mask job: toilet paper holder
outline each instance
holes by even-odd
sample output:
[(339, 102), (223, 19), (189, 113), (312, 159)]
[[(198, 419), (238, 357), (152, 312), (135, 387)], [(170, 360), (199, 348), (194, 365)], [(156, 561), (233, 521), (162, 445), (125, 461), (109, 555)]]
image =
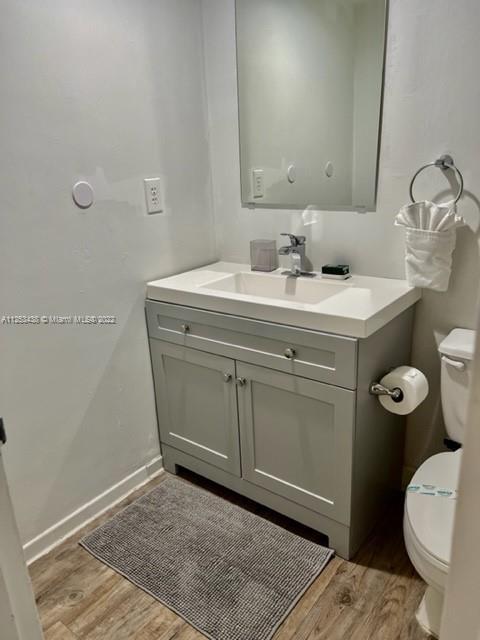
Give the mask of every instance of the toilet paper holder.
[(402, 390), (397, 387), (393, 389), (389, 389), (380, 383), (375, 382), (370, 384), (369, 392), (371, 395), (378, 396), (387, 396), (391, 397), (393, 401), (399, 403), (404, 399), (404, 395)]

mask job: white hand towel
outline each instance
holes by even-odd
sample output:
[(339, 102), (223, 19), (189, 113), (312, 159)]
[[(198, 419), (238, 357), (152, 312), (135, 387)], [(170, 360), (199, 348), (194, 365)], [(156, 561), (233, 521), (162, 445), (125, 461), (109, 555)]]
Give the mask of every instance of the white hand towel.
[(411, 286), (427, 288), (437, 291), (447, 291), (451, 272), (452, 256), (456, 241), (456, 228), (465, 224), (464, 218), (456, 214), (454, 202), (440, 205), (427, 201), (421, 201), (402, 207), (395, 219), (395, 226), (406, 226), (406, 272), (407, 280)]
[(412, 286), (429, 289), (440, 292), (444, 292), (448, 290), (452, 264), (452, 256), (456, 242), (456, 235), (454, 229), (444, 232), (437, 232), (420, 229), (406, 228), (406, 251), (405, 256), (407, 281)]

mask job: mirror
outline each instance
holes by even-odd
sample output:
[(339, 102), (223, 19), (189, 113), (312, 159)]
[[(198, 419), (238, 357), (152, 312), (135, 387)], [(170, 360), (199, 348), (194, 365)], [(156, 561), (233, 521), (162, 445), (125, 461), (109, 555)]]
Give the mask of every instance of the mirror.
[(310, 205), (326, 210), (350, 210), (363, 211), (375, 209), (383, 82), (387, 0), (236, 0), (237, 56), (242, 202), (248, 206), (303, 209)]

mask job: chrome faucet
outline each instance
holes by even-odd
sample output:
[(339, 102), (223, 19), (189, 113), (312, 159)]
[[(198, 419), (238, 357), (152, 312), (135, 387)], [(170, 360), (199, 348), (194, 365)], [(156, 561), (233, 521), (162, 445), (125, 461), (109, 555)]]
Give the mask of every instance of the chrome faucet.
[(288, 275), (296, 277), (303, 276), (311, 276), (315, 274), (305, 270), (305, 252), (306, 236), (298, 236), (288, 233), (282, 233), (281, 236), (288, 236), (290, 240), (290, 245), (280, 247), (279, 252), (278, 250), (279, 255), (290, 255), (291, 265), (290, 270), (283, 272), (284, 275)]

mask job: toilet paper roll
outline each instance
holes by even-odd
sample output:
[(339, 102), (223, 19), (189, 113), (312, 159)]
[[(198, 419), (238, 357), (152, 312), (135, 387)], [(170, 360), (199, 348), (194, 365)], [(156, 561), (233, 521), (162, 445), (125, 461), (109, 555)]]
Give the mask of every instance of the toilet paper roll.
[(406, 366), (401, 366), (396, 368), (382, 378), (380, 383), (390, 390), (397, 388), (401, 389), (403, 393), (402, 401), (396, 402), (389, 396), (379, 396), (379, 400), (385, 409), (392, 413), (400, 415), (405, 415), (410, 413), (424, 401), (428, 394), (429, 388), (427, 379), (423, 373), (414, 367)]

